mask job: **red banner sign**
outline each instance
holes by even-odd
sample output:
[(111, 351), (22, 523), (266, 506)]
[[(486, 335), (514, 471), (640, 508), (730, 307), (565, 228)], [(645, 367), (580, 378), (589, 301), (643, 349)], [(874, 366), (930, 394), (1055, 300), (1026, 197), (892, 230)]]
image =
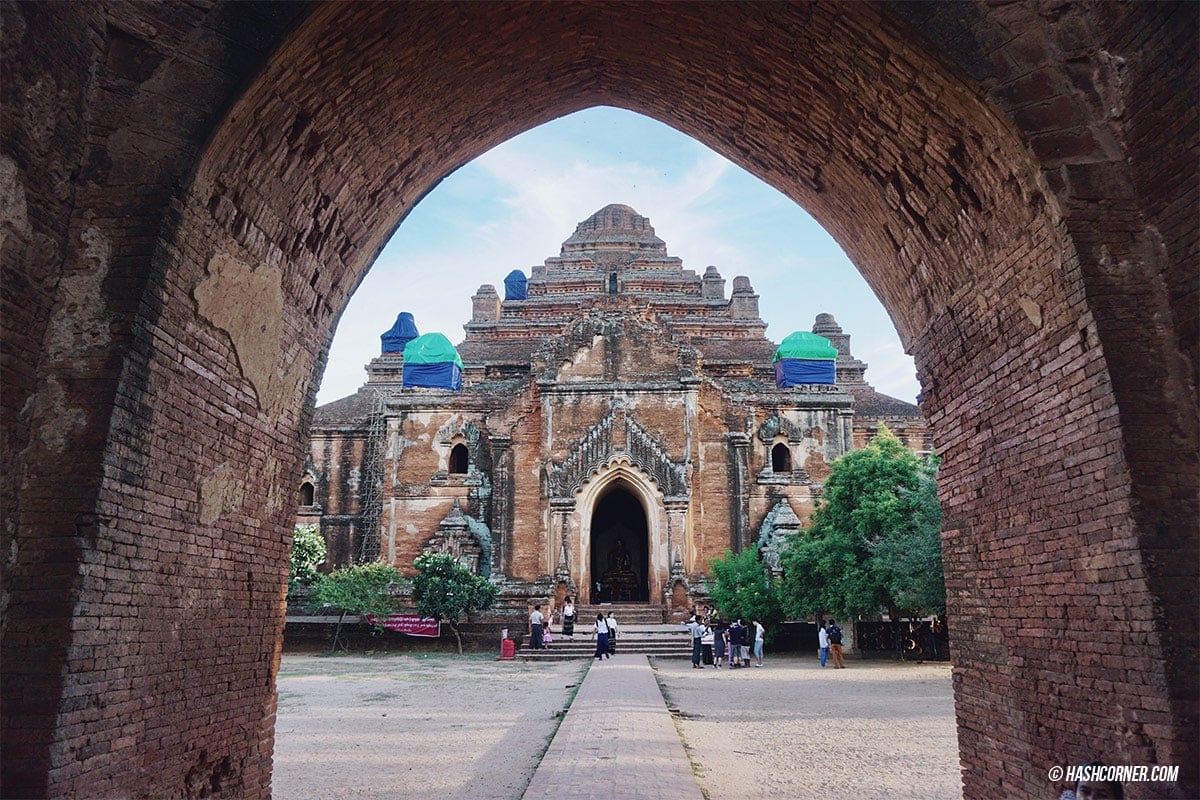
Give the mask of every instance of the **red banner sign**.
[(440, 622), (433, 618), (427, 617), (423, 618), (415, 614), (396, 614), (381, 618), (371, 615), (366, 615), (365, 619), (371, 624), (380, 626), (386, 629), (412, 636), (431, 637), (435, 638), (440, 637)]

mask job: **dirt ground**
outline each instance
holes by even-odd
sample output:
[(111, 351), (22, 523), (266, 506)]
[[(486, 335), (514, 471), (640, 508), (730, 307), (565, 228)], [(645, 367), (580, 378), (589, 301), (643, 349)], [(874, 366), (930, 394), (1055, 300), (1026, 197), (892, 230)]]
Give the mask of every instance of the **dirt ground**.
[[(279, 677), (273, 791), (276, 800), (315, 798), (520, 798), (589, 664), (577, 662), (544, 663), (498, 662), (492, 657), (439, 655), (336, 656), (284, 655)], [(777, 800), (919, 797), (931, 800), (961, 797), (949, 666), (849, 661), (847, 670), (820, 669), (813, 658), (783, 657), (769, 658), (764, 669), (695, 671), (687, 661), (658, 661), (658, 674), (668, 705), (679, 709), (678, 726), (703, 792), (708, 798), (749, 797)]]
[(498, 662), (494, 656), (427, 655), (341, 656), (284, 655), (279, 673), (273, 787), (275, 800), (350, 798), (520, 798), (558, 726), (560, 716), (589, 665), (588, 661), (532, 664), (516, 661)]
[(846, 798), (856, 800), (908, 798), (938, 800), (962, 797), (949, 665), (847, 660), (847, 669), (820, 668), (815, 658), (783, 657), (768, 657), (763, 668), (694, 671), (689, 662), (659, 661), (657, 674), (669, 706), (680, 709), (678, 727), (705, 796), (712, 800), (737, 797), (789, 800)]

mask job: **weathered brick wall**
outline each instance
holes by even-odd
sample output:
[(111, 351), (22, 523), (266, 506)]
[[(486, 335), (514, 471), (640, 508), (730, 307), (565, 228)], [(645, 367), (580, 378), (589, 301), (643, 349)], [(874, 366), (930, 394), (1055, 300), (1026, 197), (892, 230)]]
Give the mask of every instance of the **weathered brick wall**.
[[(338, 313), (382, 243), (414, 202), (454, 167), (537, 122), (602, 101), (650, 114), (711, 145), (799, 201), (836, 236), (881, 297), (917, 360), (943, 463), (948, 578), (955, 617), (955, 682), (965, 780), (981, 796), (1051, 796), (1045, 769), (1095, 752), (1117, 763), (1174, 763), (1185, 768), (1183, 787), (1132, 786), (1131, 797), (1196, 794), (1196, 295), (1196, 6), (1183, 3), (1057, 5), (673, 4), (662, 9), (616, 5), (341, 4), (321, 6), (220, 4), (214, 6), (6, 4), (3, 168), (6, 214), (4, 262), (4, 793), (18, 795), (266, 796), (273, 725), (273, 663), (280, 639), (287, 537), (313, 385)], [(533, 467), (516, 456), (520, 441), (541, 429), (536, 402), (513, 432), (514, 472)]]
[[(190, 458), (240, 429), (236, 421), (221, 429), (203, 412), (156, 438), (150, 418), (186, 404), (177, 393), (187, 381), (155, 398), (149, 352), (176, 344), (154, 321), (169, 315), (162, 261), (152, 262), (166, 207), (244, 74), (258, 71), (264, 51), (294, 17), (295, 8), (263, 16), (256, 10), (46, 4), (4, 4), (4, 159), (6, 217), (3, 284), (4, 509), (3, 790), (6, 796), (152, 794), (164, 775), (173, 787), (221, 786), (224, 792), (262, 793), (269, 777), (269, 712), (245, 722), (246, 707), (266, 708), (262, 687), (270, 685), (274, 630), (272, 599), (278, 596), (278, 570), (263, 583), (255, 562), (272, 558), (272, 543), (260, 548), (260, 534), (216, 546), (197, 530), (197, 483)], [(193, 613), (214, 602), (224, 606), (220, 621)], [(256, 513), (243, 522), (246, 528), (273, 527)], [(224, 754), (207, 745), (229, 735)], [(223, 597), (224, 582), (237, 587), (237, 597)], [(213, 642), (237, 657), (219, 659)], [(223, 676), (218, 664), (240, 666)]]
[(325, 466), (314, 489), (314, 500), (321, 509), (319, 524), (327, 547), (325, 569), (331, 569), (349, 566), (356, 561), (362, 542), (359, 528), (361, 478), (366, 467), (365, 460), (366, 441), (362, 436), (343, 433), (336, 436), (324, 431), (310, 437), (310, 459)]

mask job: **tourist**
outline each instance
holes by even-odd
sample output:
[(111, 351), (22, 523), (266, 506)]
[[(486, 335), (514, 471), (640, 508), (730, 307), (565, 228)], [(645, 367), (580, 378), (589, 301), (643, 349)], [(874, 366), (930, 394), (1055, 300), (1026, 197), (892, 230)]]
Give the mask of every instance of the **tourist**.
[(934, 618), (933, 629), (935, 640), (935, 656), (939, 658), (942, 651), (947, 652), (947, 658), (949, 651), (947, 634), (945, 617), (940, 615)]
[(820, 668), (825, 668), (829, 652), (829, 639), (825, 620), (821, 619), (819, 622), (818, 636)]
[(575, 620), (575, 607), (570, 596), (566, 596), (562, 614), (562, 624), (561, 631), (562, 635), (572, 639)]
[(740, 620), (735, 619), (728, 629), (728, 652), (731, 669), (738, 669), (742, 667), (741, 654), (741, 648), (743, 629)]
[(701, 663), (706, 666), (714, 664), (713, 650), (714, 636), (711, 627), (704, 623), (701, 640)]
[(722, 664), (726, 650), (726, 636), (724, 627), (720, 625), (719, 619), (714, 621), (713, 632), (713, 654), (714, 666), (717, 670), (722, 668)]
[(543, 627), (543, 647), (549, 648), (552, 643), (551, 625), (547, 623)]
[(609, 636), (607, 652), (610, 656), (615, 654), (618, 627), (611, 610), (607, 612), (606, 621)]
[(540, 649), (543, 647), (544, 637), (543, 628), (544, 618), (541, 612), (541, 608), (540, 604), (535, 604), (534, 608), (529, 617), (530, 637), (531, 648)]
[(752, 623), (754, 630), (754, 642), (753, 649), (756, 662), (755, 667), (763, 667), (765, 636), (765, 627), (757, 620), (753, 620)]
[(830, 652), (832, 659), (834, 669), (839, 669), (844, 668), (844, 664), (842, 644), (842, 629), (836, 624), (836, 620), (831, 618), (828, 625), (827, 630)]
[(704, 627), (693, 614), (688, 621), (687, 626), (692, 638), (692, 665), (694, 669), (701, 669), (701, 644)]
[(750, 667), (751, 629), (743, 623), (740, 618), (736, 621), (742, 629), (740, 649), (740, 662), (742, 667), (746, 668)]
[(609, 630), (603, 613), (597, 613), (596, 621), (594, 624), (593, 635), (596, 639), (597, 643), (594, 658), (601, 660), (606, 657), (611, 657), (608, 652), (608, 642)]

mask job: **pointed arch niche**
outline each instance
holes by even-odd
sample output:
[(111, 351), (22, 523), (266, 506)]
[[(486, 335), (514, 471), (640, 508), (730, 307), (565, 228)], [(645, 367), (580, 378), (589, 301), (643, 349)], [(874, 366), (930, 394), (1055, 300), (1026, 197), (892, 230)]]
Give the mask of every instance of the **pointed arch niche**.
[[(569, 569), (578, 582), (582, 596), (594, 602), (615, 600), (623, 601), (660, 602), (668, 582), (672, 545), (672, 531), (682, 531), (683, 512), (669, 512), (663, 496), (649, 475), (636, 467), (626, 458), (615, 458), (602, 465), (574, 496), (574, 508), (566, 518), (563, 536), (570, 562)], [(622, 557), (615, 546), (617, 537), (622, 538), (628, 559), (628, 567), (636, 575), (638, 590), (613, 594), (610, 587), (596, 587), (609, 569), (610, 555), (616, 568)]]

